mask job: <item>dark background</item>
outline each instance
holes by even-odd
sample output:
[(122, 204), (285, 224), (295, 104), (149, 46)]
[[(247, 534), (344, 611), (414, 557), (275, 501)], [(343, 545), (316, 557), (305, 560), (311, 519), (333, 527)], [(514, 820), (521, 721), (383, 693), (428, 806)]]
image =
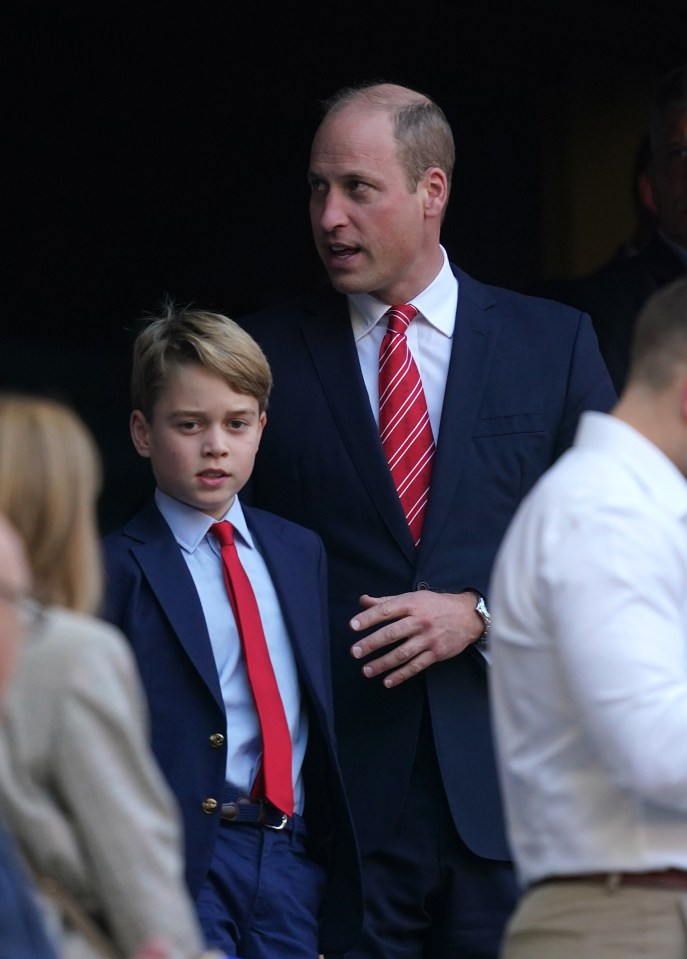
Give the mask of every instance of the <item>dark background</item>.
[[(2, 19), (6, 98), (3, 177), (7, 194), (8, 279), (4, 289), (0, 375), (5, 386), (50, 391), (73, 403), (94, 431), (104, 453), (107, 477), (102, 521), (107, 528), (127, 516), (139, 495), (143, 473), (129, 449), (126, 428), (128, 355), (137, 317), (155, 308), (164, 294), (236, 316), (310, 288), (320, 275), (309, 234), (306, 178), (309, 147), (321, 100), (342, 84), (373, 77), (407, 84), (430, 94), (442, 105), (456, 133), (457, 168), (443, 239), (452, 257), (477, 278), (524, 290), (535, 288), (544, 271), (546, 237), (542, 177), (548, 141), (565, 120), (570, 86), (583, 76), (608, 78), (631, 96), (687, 57), (687, 14), (675, 3), (595, 9), (461, 4), (298, 5), (199, 3), (180, 12), (158, 8), (25, 2), (5, 10)], [(589, 144), (590, 161), (605, 148), (597, 141)]]

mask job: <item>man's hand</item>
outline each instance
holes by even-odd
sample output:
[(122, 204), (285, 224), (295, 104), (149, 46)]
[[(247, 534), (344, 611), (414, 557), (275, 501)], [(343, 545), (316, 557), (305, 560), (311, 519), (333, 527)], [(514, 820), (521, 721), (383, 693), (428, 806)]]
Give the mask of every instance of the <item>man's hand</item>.
[(361, 596), (360, 601), (363, 611), (350, 620), (349, 626), (356, 632), (379, 626), (373, 633), (357, 641), (350, 650), (354, 658), (361, 659), (378, 650), (401, 641), (396, 648), (367, 663), (361, 670), (370, 679), (392, 670), (384, 679), (384, 685), (389, 689), (417, 675), (433, 663), (454, 657), (479, 638), (484, 630), (484, 623), (475, 610), (476, 595), (471, 591), (455, 594), (419, 590), (390, 597)]

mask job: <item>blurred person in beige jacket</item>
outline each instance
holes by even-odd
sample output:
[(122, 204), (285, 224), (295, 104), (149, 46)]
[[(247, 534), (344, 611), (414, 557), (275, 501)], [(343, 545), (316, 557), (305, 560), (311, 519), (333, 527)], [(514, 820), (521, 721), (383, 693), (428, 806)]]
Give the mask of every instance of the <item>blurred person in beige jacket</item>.
[[(193, 907), (184, 883), (178, 811), (149, 750), (145, 701), (128, 644), (118, 630), (94, 617), (100, 601), (102, 575), (95, 519), (95, 505), (100, 482), (100, 460), (91, 436), (76, 414), (56, 401), (16, 395), (0, 395), (0, 512), (7, 515), (24, 540), (33, 574), (33, 595), (38, 601), (7, 697), (0, 733), (0, 801), (7, 823), (38, 883), (56, 884), (103, 933), (114, 955), (196, 959), (205, 949)], [(100, 956), (88, 937), (65, 922), (52, 897), (45, 896), (48, 924), (60, 919), (58, 950), (65, 959)]]

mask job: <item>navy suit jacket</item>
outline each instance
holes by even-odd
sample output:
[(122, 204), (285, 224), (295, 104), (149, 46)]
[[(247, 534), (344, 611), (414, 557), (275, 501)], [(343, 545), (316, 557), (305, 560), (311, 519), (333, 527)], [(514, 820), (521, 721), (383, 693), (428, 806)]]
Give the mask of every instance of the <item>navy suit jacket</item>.
[(570, 445), (582, 410), (607, 410), (616, 399), (588, 316), (552, 302), (486, 286), (455, 269), (461, 287), (430, 494), (420, 549), (416, 552), (386, 463), (360, 370), (345, 297), (327, 289), (240, 321), (262, 346), (272, 366), (275, 385), (253, 477), (247, 494), (253, 502), (319, 532), (328, 554), (333, 676), (339, 755), (362, 854), (380, 847), (396, 823), (410, 776), (423, 711), (428, 704), (441, 772), (456, 828), (467, 845), (481, 857), (509, 859), (492, 748), (485, 661), (473, 647), (451, 660), (434, 664), (419, 676), (391, 690), (361, 676), (361, 664), (349, 655), (354, 637), (347, 625), (363, 592), (380, 597), (422, 588), (454, 592), (472, 587), (486, 595), (494, 554), (517, 505), (543, 471)]
[[(209, 798), (220, 803), (225, 776), (227, 722), (216, 667), (201, 604), (190, 573), (171, 530), (151, 499), (131, 521), (104, 540), (107, 583), (105, 616), (126, 634), (134, 649), (150, 706), (153, 751), (179, 802), (185, 828), (187, 883), (195, 898), (207, 874), (219, 823), (219, 808), (208, 813), (202, 804)], [(309, 736), (304, 764), (305, 816), (313, 857), (324, 865), (329, 875), (320, 918), (321, 949), (341, 952), (353, 941), (360, 925), (361, 899), (357, 852), (339, 770), (334, 739), (330, 655), (327, 643), (326, 562), (321, 542), (310, 532), (262, 511), (244, 507), (245, 518), (272, 576), (295, 654), (302, 690), (309, 712)]]
[(1, 824), (0, 827), (0, 956), (4, 959), (57, 959), (57, 955), (48, 937), (37, 903), (37, 895), (18, 860), (14, 846)]

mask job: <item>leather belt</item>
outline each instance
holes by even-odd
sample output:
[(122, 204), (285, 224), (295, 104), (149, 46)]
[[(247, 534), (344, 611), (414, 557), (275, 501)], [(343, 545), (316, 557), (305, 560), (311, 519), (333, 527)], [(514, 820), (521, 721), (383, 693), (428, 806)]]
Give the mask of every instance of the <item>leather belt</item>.
[(672, 889), (687, 889), (687, 871), (673, 868), (663, 870), (640, 872), (618, 872), (579, 874), (552, 876), (536, 881), (532, 887), (536, 887), (551, 883), (589, 883), (606, 885), (609, 891), (627, 885)]
[(285, 815), (267, 799), (239, 796), (222, 803), (220, 809), (220, 821), (233, 824), (247, 824), (255, 826), (262, 826), (279, 831), (293, 827), (294, 821)]

